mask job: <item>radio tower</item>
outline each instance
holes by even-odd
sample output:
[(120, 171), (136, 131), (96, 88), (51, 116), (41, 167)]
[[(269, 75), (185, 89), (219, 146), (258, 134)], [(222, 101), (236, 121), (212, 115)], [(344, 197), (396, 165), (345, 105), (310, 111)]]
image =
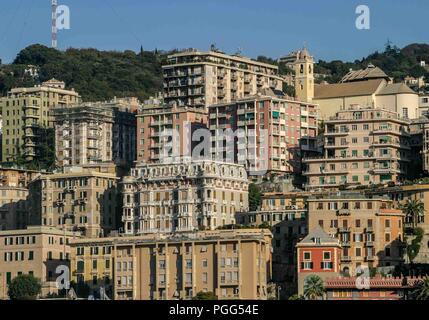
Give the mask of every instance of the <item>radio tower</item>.
[(58, 3), (57, 0), (51, 0), (52, 8), (52, 29), (51, 40), (51, 44), (52, 48), (56, 49), (57, 47), (57, 35), (56, 16), (56, 12)]

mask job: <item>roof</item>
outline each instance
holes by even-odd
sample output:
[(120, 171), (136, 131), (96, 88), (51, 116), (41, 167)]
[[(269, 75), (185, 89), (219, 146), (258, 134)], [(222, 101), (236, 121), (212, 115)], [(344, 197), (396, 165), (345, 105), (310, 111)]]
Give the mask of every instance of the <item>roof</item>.
[(315, 85), (315, 92), (314, 99), (325, 99), (339, 97), (359, 96), (370, 95), (375, 94), (381, 85), (385, 83), (385, 79), (374, 79), (372, 80), (356, 82), (352, 82), (332, 84), (322, 85)]
[[(391, 288), (391, 289), (396, 288), (411, 287), (423, 279), (421, 278), (389, 278), (375, 277), (370, 279), (369, 287), (372, 289)], [(330, 289), (334, 289), (339, 288), (345, 289), (356, 288), (356, 284), (357, 278), (353, 277), (339, 277), (337, 278), (330, 278), (326, 279), (324, 284), (325, 288)]]
[(352, 70), (348, 73), (342, 78), (341, 83), (357, 81), (360, 81), (374, 79), (384, 79), (388, 80), (389, 78), (384, 71), (377, 67), (371, 64), (370, 63), (366, 69), (362, 69), (355, 71)]
[(382, 95), (401, 94), (417, 94), (417, 93), (413, 91), (413, 90), (403, 83), (396, 83), (392, 84), (387, 84), (381, 91), (376, 94), (378, 95)]
[[(319, 226), (318, 226), (308, 234), (304, 239), (299, 242), (297, 246), (317, 245), (318, 246), (335, 245), (339, 245), (339, 240), (330, 236)], [(315, 239), (320, 239), (320, 241), (316, 242)]]

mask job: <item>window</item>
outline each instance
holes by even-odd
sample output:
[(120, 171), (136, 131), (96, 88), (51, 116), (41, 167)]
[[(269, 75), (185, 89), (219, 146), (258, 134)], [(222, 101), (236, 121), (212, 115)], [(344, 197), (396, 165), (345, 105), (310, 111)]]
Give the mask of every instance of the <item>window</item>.
[(304, 252), (303, 257), (304, 255), (304, 260), (311, 260), (311, 252)]
[(34, 252), (33, 251), (29, 251), (28, 254), (28, 260), (34, 260)]
[(331, 252), (328, 251), (324, 251), (323, 254), (323, 259), (326, 260), (331, 260)]

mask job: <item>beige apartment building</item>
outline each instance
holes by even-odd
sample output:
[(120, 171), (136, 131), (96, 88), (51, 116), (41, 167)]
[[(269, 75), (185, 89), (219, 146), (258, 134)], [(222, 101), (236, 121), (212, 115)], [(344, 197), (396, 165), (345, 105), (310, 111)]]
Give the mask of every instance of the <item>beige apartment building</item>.
[(94, 164), (101, 162), (113, 162), (117, 165), (126, 166), (131, 166), (136, 159), (136, 104), (139, 102), (135, 100), (127, 100), (115, 99), (108, 102), (87, 103), (76, 105), (72, 107), (57, 107), (52, 110), (55, 123), (56, 156), (58, 160), (58, 165), (62, 166)]
[(325, 122), (324, 143), (324, 155), (320, 158), (308, 158), (303, 161), (307, 167), (304, 173), (307, 178), (307, 189), (326, 188), (338, 188), (342, 186), (367, 186), (401, 181), (406, 178), (411, 159), (410, 154), (411, 149), (410, 144), (409, 121), (400, 117), (394, 112), (387, 110), (354, 106), (346, 110), (337, 112), (336, 116)]
[(71, 242), (72, 252), (71, 272), (74, 281), (88, 284), (96, 295), (102, 286), (108, 296), (115, 300), (191, 300), (198, 292), (212, 292), (220, 299), (240, 299), (263, 300), (267, 299), (267, 284), (271, 278), (271, 234), (268, 230), (248, 229), (246, 230), (228, 230), (208, 231), (175, 235), (151, 235), (135, 237), (125, 237), (94, 239), (84, 239)]
[(257, 95), (251, 96), (226, 104), (217, 104), (209, 106), (209, 126), (212, 138), (211, 152), (212, 158), (221, 161), (235, 162), (244, 165), (251, 175), (264, 174), (268, 173), (275, 174), (296, 173), (301, 172), (301, 159), (304, 154), (313, 154), (317, 152), (317, 145), (316, 140), (318, 132), (318, 106), (299, 101), (269, 89), (261, 89)]
[(28, 185), (31, 180), (40, 175), (40, 172), (21, 169), (7, 168), (0, 167), (0, 230), (6, 230), (23, 229), (29, 224), (28, 209), (29, 211), (28, 194), (29, 196)]
[(240, 165), (204, 160), (188, 162), (184, 161), (170, 164), (140, 164), (131, 170), (131, 176), (122, 178), (121, 191), (123, 195), (123, 211), (122, 220), (124, 224), (125, 234), (130, 235), (138, 234), (182, 232), (208, 229), (213, 230), (222, 226), (235, 224), (235, 213), (248, 210), (248, 183), (246, 170)]
[(60, 230), (55, 228), (42, 226), (36, 226), (22, 230), (0, 231), (0, 299), (8, 299), (7, 287), (14, 278), (21, 274), (31, 274), (35, 277), (41, 280), (42, 288), (41, 296), (58, 293), (58, 289), (56, 283), (56, 279), (61, 275), (56, 273), (56, 268), (61, 265), (70, 267), (70, 251), (69, 242), (80, 237), (79, 233)]
[(207, 129), (207, 114), (204, 110), (192, 107), (178, 107), (174, 102), (170, 105), (165, 104), (163, 100), (154, 98), (145, 102), (137, 115), (137, 136), (138, 148), (137, 161), (150, 163), (159, 162), (167, 162), (173, 159), (192, 155), (192, 151), (196, 143), (192, 141), (192, 136), (197, 129)]
[(323, 230), (331, 236), (339, 239), (342, 248), (340, 265), (343, 274), (355, 275), (357, 267), (366, 265), (370, 268), (383, 267), (392, 267), (402, 263), (404, 250), (403, 223), (404, 215), (401, 210), (395, 208), (393, 202), (387, 197), (378, 196), (368, 197), (358, 192), (342, 192), (313, 197), (308, 199), (308, 227), (310, 232), (320, 226)]
[(28, 88), (15, 88), (8, 92), (7, 96), (0, 99), (0, 104), (2, 119), (2, 162), (13, 162), (22, 155), (25, 159), (30, 160), (40, 155), (40, 144), (46, 141), (46, 128), (52, 128), (52, 118), (51, 111), (54, 106), (61, 106), (66, 107), (77, 103), (81, 100), (79, 94), (73, 90), (65, 90), (65, 83), (54, 79), (52, 79), (39, 86)]
[(120, 213), (120, 200), (118, 196), (117, 185), (118, 179), (115, 173), (109, 172), (109, 168), (102, 168), (102, 172), (84, 167), (65, 167), (60, 171), (50, 174), (43, 175), (33, 181), (30, 186), (30, 197), (31, 205), (30, 220), (33, 225), (41, 225), (82, 232), (85, 236), (96, 237), (105, 235), (119, 227)]
[(169, 56), (167, 62), (163, 67), (164, 77), (164, 97), (167, 104), (174, 101), (179, 106), (190, 106), (200, 108), (207, 108), (210, 104), (224, 103), (228, 103), (234, 100), (242, 98), (249, 95), (255, 95), (260, 88), (271, 88), (282, 90), (282, 79), (278, 74), (278, 67), (273, 65), (259, 62), (237, 55), (228, 55), (213, 48), (208, 52), (203, 52), (193, 49), (186, 50)]

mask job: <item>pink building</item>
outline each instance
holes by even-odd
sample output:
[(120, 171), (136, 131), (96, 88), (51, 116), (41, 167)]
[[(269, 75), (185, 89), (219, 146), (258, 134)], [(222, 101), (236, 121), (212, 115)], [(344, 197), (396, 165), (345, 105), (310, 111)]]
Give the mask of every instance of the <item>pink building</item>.
[[(275, 92), (271, 89), (263, 89), (256, 95), (234, 101), (230, 103), (211, 105), (209, 109), (209, 126), (212, 137), (212, 145), (211, 154), (214, 159), (231, 159), (235, 162), (246, 165), (248, 170), (250, 165), (256, 167), (251, 171), (267, 171), (271, 174), (300, 173), (301, 169), (301, 158), (306, 154), (317, 152), (316, 138), (318, 129), (317, 124), (317, 105), (301, 102), (284, 95), (280, 92)], [(229, 129), (237, 134), (232, 147), (220, 132)], [(236, 132), (244, 132), (244, 137)]]

